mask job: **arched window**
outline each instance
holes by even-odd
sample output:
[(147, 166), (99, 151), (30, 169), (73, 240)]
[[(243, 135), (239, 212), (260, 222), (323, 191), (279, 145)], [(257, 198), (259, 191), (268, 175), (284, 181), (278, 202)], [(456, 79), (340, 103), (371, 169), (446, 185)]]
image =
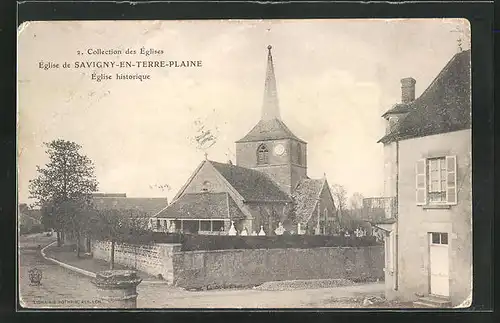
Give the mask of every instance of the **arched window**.
[(203, 184), (202, 188), (202, 192), (208, 192), (210, 191), (211, 183), (208, 181), (204, 181)]
[(257, 153), (257, 163), (258, 165), (267, 164), (269, 163), (269, 153), (268, 149), (265, 144), (261, 144), (258, 148)]
[(302, 163), (302, 153), (301, 144), (299, 143), (297, 143), (297, 152), (296, 150), (297, 156), (297, 162), (300, 166)]

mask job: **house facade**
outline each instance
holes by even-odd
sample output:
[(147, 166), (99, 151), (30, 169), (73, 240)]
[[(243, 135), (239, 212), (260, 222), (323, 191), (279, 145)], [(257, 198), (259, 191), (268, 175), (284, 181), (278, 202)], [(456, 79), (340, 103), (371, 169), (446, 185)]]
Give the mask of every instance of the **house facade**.
[(395, 199), (394, 208), (387, 210), (385, 218), (377, 221), (377, 226), (385, 231), (385, 277), (387, 298), (415, 302), (420, 305), (434, 296), (434, 303), (455, 306), (463, 302), (472, 293), (472, 184), (470, 70), (470, 50), (457, 53), (447, 64), (421, 96), (415, 99), (415, 80), (409, 77), (402, 80), (402, 103), (396, 105), (383, 115), (387, 125), (386, 134), (379, 142), (384, 145), (385, 196)]
[(161, 222), (165, 231), (185, 231), (208, 234), (218, 234), (228, 231), (232, 224), (238, 233), (244, 231), (249, 234), (263, 232), (267, 235), (273, 234), (280, 224), (291, 233), (307, 233), (324, 234), (333, 233), (337, 230), (338, 224), (334, 202), (326, 179), (312, 179), (307, 176), (307, 143), (295, 135), (281, 119), (271, 47), (269, 45), (261, 119), (245, 136), (236, 142), (236, 163), (222, 163), (206, 159), (201, 163), (174, 198), (171, 204), (155, 216), (152, 220)]

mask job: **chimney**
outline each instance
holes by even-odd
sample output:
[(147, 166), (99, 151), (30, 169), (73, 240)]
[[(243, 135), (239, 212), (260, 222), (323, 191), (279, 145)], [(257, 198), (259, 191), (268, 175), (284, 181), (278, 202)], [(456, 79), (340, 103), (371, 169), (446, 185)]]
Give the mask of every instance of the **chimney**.
[(415, 100), (415, 88), (416, 80), (410, 77), (406, 78), (401, 79), (402, 102), (404, 104), (410, 103), (411, 102)]

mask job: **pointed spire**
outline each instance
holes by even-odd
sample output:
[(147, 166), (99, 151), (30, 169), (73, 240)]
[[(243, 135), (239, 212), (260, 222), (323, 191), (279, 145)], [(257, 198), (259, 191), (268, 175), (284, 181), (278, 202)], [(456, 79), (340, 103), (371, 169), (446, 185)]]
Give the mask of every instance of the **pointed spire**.
[(264, 98), (262, 110), (262, 114), (261, 119), (265, 121), (275, 119), (280, 119), (279, 104), (277, 94), (277, 89), (273, 63), (271, 51), (272, 47), (270, 44), (267, 48), (268, 48), (268, 55), (266, 76), (265, 83)]

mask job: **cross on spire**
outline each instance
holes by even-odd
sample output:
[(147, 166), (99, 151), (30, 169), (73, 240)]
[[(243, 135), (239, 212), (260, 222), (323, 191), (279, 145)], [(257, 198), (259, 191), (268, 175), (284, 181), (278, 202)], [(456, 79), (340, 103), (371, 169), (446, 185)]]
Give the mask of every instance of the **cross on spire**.
[(271, 50), (273, 46), (269, 45), (267, 48), (268, 52), (267, 66), (265, 84), (264, 96), (261, 119), (265, 121), (275, 119), (280, 119), (279, 104), (277, 94), (277, 89), (272, 56)]

